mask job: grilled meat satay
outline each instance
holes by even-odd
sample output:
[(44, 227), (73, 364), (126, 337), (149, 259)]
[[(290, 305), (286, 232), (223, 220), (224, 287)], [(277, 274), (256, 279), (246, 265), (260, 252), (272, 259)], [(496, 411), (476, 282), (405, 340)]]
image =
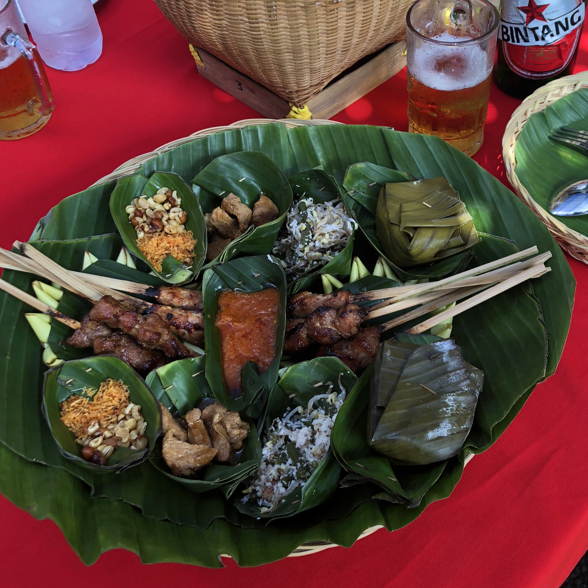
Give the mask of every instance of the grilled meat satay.
[(67, 339), (66, 344), (76, 348), (83, 348), (92, 347), (95, 355), (113, 354), (119, 357), (137, 371), (143, 373), (147, 373), (167, 363), (165, 356), (158, 351), (143, 348), (131, 337), (118, 331), (114, 331), (107, 326), (92, 320), (86, 315), (82, 321), (80, 327)]
[(175, 287), (163, 286), (159, 287), (148, 288), (145, 294), (154, 298), (163, 306), (168, 306), (176, 308), (180, 308), (186, 310), (194, 310), (203, 312), (203, 307), (202, 292), (185, 288), (174, 286)]
[(296, 354), (305, 350), (314, 343), (325, 345), (333, 344), (342, 339), (347, 339), (355, 336), (367, 315), (367, 311), (354, 304), (349, 303), (337, 310), (323, 306), (318, 308), (305, 318), (296, 318), (288, 320), (286, 328), (286, 334), (284, 350), (288, 354)]
[(157, 349), (162, 351), (169, 357), (173, 359), (179, 359), (196, 356), (195, 354), (182, 343), (172, 331), (170, 325), (157, 314), (151, 314), (143, 315), (126, 309), (121, 303), (110, 296), (105, 296), (96, 302), (93, 308), (88, 315), (94, 321), (103, 323), (111, 328), (120, 330), (136, 339), (141, 345), (150, 349)]
[(170, 325), (173, 332), (189, 343), (200, 346), (204, 345), (204, 316), (203, 311), (193, 310), (188, 310), (181, 308), (174, 308), (170, 306), (153, 305), (150, 312), (158, 315)]
[(364, 328), (359, 330), (356, 336), (350, 339), (343, 339), (331, 345), (324, 346), (320, 346), (317, 356), (332, 356), (337, 357), (351, 369), (355, 372), (365, 369), (374, 361), (380, 348), (380, 331), (379, 327)]
[(321, 307), (326, 307), (338, 310), (342, 309), (345, 305), (351, 303), (351, 294), (349, 291), (341, 290), (332, 294), (316, 294), (309, 292), (300, 292), (294, 295), (289, 299), (287, 310), (289, 316), (293, 318), (306, 317), (310, 315)]

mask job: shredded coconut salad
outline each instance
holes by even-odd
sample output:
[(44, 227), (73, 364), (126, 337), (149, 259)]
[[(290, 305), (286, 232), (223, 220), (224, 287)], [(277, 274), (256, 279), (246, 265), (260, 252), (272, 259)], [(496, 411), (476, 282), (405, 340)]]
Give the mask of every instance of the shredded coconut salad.
[(243, 491), (242, 503), (253, 502), (261, 507), (261, 512), (265, 513), (275, 509), (285, 497), (299, 487), (305, 484), (327, 454), (330, 446), (332, 428), (337, 415), (345, 399), (346, 392), (339, 382), (338, 386), (341, 391), (337, 393), (332, 382), (326, 382), (327, 392), (314, 396), (309, 402), (305, 410), (300, 405), (286, 413), (283, 417), (275, 419), (266, 434), (262, 452), (261, 465), (255, 474), (251, 485)]
[(332, 260), (347, 244), (357, 226), (354, 220), (349, 218), (341, 201), (337, 199), (323, 203), (314, 203), (311, 197), (300, 199), (288, 212), (285, 227), (286, 234), (276, 241), (273, 252), (285, 261), (287, 275), (299, 275), (326, 263)]

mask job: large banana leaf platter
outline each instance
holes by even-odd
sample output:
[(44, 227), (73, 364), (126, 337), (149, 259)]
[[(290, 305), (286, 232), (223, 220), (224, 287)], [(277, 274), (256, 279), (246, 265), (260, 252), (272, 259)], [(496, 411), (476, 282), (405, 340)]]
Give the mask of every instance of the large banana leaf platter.
[[(409, 525), (433, 502), (448, 497), (461, 477), (467, 457), (487, 450), (512, 422), (536, 386), (556, 371), (569, 329), (575, 283), (565, 258), (546, 228), (506, 187), (467, 157), (437, 138), (401, 133), (383, 127), (273, 123), (231, 129), (186, 142), (144, 162), (136, 173), (148, 179), (158, 172), (177, 174), (188, 185), (219, 157), (244, 152), (262, 153), (254, 176), (264, 178), (275, 165), (286, 179), (319, 168), (344, 187), (353, 180), (355, 187), (343, 192), (349, 212), (355, 215), (362, 230), (356, 233), (353, 255), (378, 257), (369, 234), (373, 223), (369, 194), (361, 190), (384, 183), (445, 176), (464, 202), (483, 241), (450, 268), (433, 265), (415, 273), (434, 279), (467, 264), (479, 264), (534, 245), (552, 254), (550, 275), (512, 289), (454, 318), (453, 337), (469, 363), (484, 371), (485, 379), (470, 433), (458, 455), (432, 466), (398, 466), (374, 456), (365, 440), (366, 408), (370, 370), (349, 388), (331, 444), (340, 482), (321, 504), (290, 516), (259, 519), (242, 512), (233, 503), (240, 489), (230, 488), (234, 495), (227, 500), (224, 487), (197, 494), (163, 473), (149, 460), (120, 474), (96, 475), (62, 456), (40, 411), (43, 382), (42, 348), (24, 316), (29, 307), (2, 292), (0, 299), (0, 493), (38, 519), (54, 519), (84, 563), (93, 564), (104, 551), (121, 547), (137, 553), (144, 563), (177, 562), (213, 567), (222, 567), (221, 554), (229, 555), (241, 566), (255, 566), (285, 557), (309, 540), (349, 546), (368, 528), (382, 525), (390, 531)], [(29, 242), (65, 268), (81, 271), (85, 249), (101, 260), (86, 272), (116, 271), (115, 260), (122, 243), (108, 206), (117, 182), (110, 181), (63, 200), (40, 220)], [(184, 411), (202, 391), (187, 389), (180, 395), (167, 395), (162, 380), (182, 381), (181, 370), (171, 367), (148, 380), (163, 403)], [(6, 271), (2, 278), (32, 294), (32, 275)], [(88, 305), (64, 295), (69, 313), (79, 320)], [(279, 374), (299, 390), (305, 390), (304, 372), (285, 374)], [(263, 249), (235, 252), (236, 261), (268, 253), (264, 238)], [(368, 289), (394, 284), (389, 279), (365, 278)], [(55, 344), (62, 340), (58, 325), (53, 325)], [(400, 279), (415, 278), (414, 268)]]

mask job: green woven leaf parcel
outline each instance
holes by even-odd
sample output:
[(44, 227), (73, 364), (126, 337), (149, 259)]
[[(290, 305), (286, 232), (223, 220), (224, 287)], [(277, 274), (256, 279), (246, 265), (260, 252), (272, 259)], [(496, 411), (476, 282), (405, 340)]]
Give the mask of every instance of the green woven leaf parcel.
[(483, 372), (465, 362), (458, 347), (452, 339), (448, 339), (424, 344), (388, 340), (382, 346), (374, 368), (374, 376), (371, 383), (371, 403), (368, 424), (368, 438), (372, 447), (398, 464), (423, 465), (446, 460), (459, 452), (473, 424), (474, 413), (483, 383)]
[(404, 268), (439, 260), (463, 252), (477, 244), (479, 240), (472, 218), (458, 194), (451, 186), (444, 176), (427, 180), (408, 182), (387, 183), (381, 190), (376, 208), (376, 233), (388, 258), (397, 265)]

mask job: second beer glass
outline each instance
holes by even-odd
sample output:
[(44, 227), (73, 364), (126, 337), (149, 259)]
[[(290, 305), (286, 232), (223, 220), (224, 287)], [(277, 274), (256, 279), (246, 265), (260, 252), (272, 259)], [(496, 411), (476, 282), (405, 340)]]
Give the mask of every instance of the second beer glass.
[(482, 145), (484, 125), (486, 118), (499, 19), (499, 15), (495, 7), (485, 0), (419, 0), (409, 11), (407, 17), (408, 104), (409, 132), (438, 136), (469, 156), (474, 155)]

